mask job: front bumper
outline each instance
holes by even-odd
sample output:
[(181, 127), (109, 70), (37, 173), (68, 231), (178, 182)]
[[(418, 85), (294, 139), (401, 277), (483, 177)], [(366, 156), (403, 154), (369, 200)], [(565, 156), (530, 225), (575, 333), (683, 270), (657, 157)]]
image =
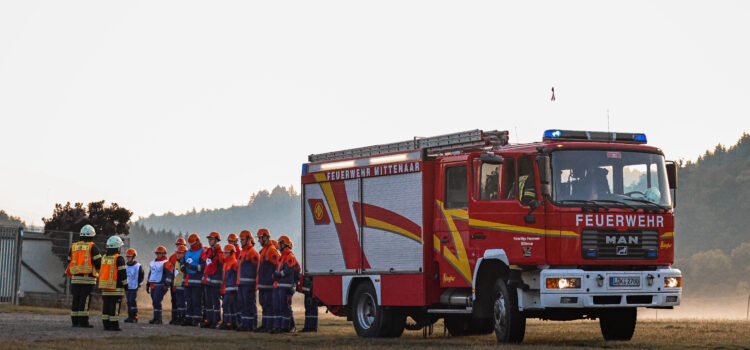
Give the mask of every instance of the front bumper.
[[(660, 308), (676, 306), (680, 304), (682, 287), (672, 288), (665, 287), (664, 279), (668, 277), (681, 277), (681, 270), (668, 268), (650, 271), (586, 271), (578, 269), (548, 269), (540, 271), (539, 286), (539, 300), (528, 300), (542, 308), (605, 308), (628, 307), (656, 307)], [(580, 288), (570, 289), (547, 289), (545, 282), (549, 278), (580, 278), (581, 282)], [(611, 286), (610, 277), (640, 277), (640, 286)]]

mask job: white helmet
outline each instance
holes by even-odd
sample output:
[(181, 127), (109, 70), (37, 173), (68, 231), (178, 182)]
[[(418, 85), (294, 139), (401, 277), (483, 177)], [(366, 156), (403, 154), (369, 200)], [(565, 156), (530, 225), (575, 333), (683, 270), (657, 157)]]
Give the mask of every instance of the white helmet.
[(96, 234), (96, 232), (93, 226), (87, 224), (83, 227), (82, 228), (80, 232), (80, 236), (85, 237), (94, 237)]
[(107, 240), (106, 244), (106, 248), (119, 248), (124, 244), (121, 238), (117, 236), (112, 236)]
[(661, 199), (661, 194), (657, 187), (651, 187), (645, 192), (645, 196), (647, 200), (653, 203), (659, 203)]

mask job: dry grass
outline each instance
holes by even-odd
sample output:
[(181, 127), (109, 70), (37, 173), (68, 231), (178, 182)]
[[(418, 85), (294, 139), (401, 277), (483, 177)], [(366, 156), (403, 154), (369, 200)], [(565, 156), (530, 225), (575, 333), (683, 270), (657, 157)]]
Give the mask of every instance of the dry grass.
[[(494, 335), (463, 337), (450, 337), (443, 334), (442, 322), (435, 325), (433, 334), (424, 339), (421, 332), (407, 332), (399, 339), (365, 339), (357, 337), (350, 323), (341, 318), (321, 318), (320, 332), (312, 334), (291, 334), (277, 335), (216, 331), (215, 336), (206, 337), (169, 335), (170, 326), (164, 326), (164, 336), (91, 339), (75, 339), (28, 341), (13, 341), (1, 345), (3, 349), (41, 348), (54, 349), (110, 348), (114, 349), (155, 348), (161, 349), (220, 348), (332, 348), (336, 349), (449, 348), (467, 348), (482, 349), (496, 348)], [(639, 322), (633, 341), (626, 342), (606, 342), (602, 340), (597, 321), (556, 322), (530, 321), (527, 330), (527, 335), (523, 344), (505, 347), (512, 349), (516, 348), (533, 349), (585, 347), (598, 348), (750, 348), (750, 322), (736, 321), (674, 320), (648, 321), (644, 320)]]

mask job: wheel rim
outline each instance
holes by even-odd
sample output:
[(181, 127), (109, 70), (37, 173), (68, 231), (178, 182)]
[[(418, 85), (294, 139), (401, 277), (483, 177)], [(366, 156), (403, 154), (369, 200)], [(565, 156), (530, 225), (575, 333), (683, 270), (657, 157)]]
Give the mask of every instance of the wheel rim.
[(364, 329), (370, 329), (375, 321), (376, 311), (377, 306), (374, 299), (372, 295), (368, 293), (364, 293), (359, 301), (357, 307), (357, 315), (360, 326)]
[(507, 312), (506, 307), (506, 303), (504, 297), (502, 293), (499, 292), (494, 304), (494, 320), (496, 333), (505, 334), (507, 329), (507, 321), (506, 316)]

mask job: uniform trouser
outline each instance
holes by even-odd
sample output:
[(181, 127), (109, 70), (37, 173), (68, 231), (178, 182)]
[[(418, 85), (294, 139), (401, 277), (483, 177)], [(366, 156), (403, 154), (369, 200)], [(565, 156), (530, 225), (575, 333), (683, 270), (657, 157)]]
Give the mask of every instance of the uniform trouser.
[(199, 284), (200, 285), (190, 285), (185, 287), (186, 311), (186, 317), (188, 317), (192, 323), (196, 324), (200, 322), (202, 318), (202, 310), (203, 290), (204, 286)]
[(175, 318), (175, 314), (179, 318), (184, 318), (186, 313), (185, 291), (183, 287), (177, 287), (173, 293), (175, 301), (176, 309), (173, 309), (173, 319)]
[(262, 327), (265, 327), (267, 329), (271, 329), (275, 327), (274, 322), (275, 317), (273, 303), (273, 288), (258, 288), (259, 298), (259, 302), (261, 306), (262, 310)]
[(178, 315), (177, 311), (178, 307), (177, 306), (177, 302), (174, 289), (170, 287), (169, 291), (171, 298), (171, 311), (172, 309), (171, 318), (172, 320), (176, 320)]
[(304, 292), (305, 319), (304, 329), (313, 329), (317, 330), (318, 326), (318, 309), (317, 305), (314, 301), (312, 296), (312, 292)]
[(257, 328), (257, 316), (256, 293), (255, 285), (240, 285), (238, 292), (238, 306), (241, 316), (241, 325), (247, 328)]
[(119, 319), (120, 307), (122, 299), (122, 295), (102, 295), (102, 318), (103, 324), (105, 329), (115, 328), (119, 328)]
[(278, 287), (273, 289), (273, 307), (275, 319), (274, 320), (274, 328), (278, 329), (287, 330), (291, 329), (293, 325), (292, 322), (292, 297), (294, 293), (294, 289), (287, 287)]
[(90, 295), (94, 285), (90, 284), (71, 284), (72, 301), (71, 314), (71, 318), (73, 325), (83, 325), (88, 323), (90, 299)]
[(225, 324), (236, 325), (238, 320), (237, 311), (237, 290), (232, 290), (230, 291), (225, 291), (223, 299), (223, 323)]
[(216, 324), (220, 322), (221, 318), (221, 300), (220, 302), (221, 294), (221, 286), (206, 285), (206, 322)]
[(162, 301), (166, 293), (165, 286), (164, 284), (154, 284), (152, 289), (151, 294), (153, 309), (154, 320), (162, 320)]
[(137, 315), (138, 311), (137, 302), (137, 289), (129, 289), (126, 293), (126, 299), (128, 311), (128, 315), (131, 316)]

